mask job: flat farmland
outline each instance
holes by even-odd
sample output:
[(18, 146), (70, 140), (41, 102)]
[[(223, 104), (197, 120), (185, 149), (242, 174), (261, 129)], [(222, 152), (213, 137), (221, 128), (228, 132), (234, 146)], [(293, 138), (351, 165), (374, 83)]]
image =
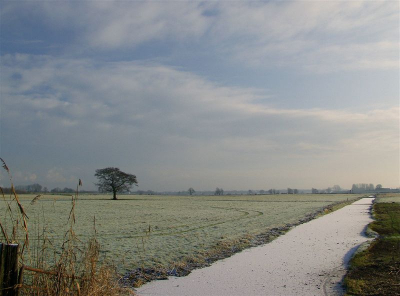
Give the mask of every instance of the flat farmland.
[[(218, 243), (237, 240), (245, 237), (250, 238), (267, 232), (271, 229), (297, 223), (302, 219), (336, 203), (357, 200), (358, 195), (311, 195), (302, 195), (200, 196), (151, 196), (121, 195), (119, 200), (114, 201), (107, 195), (80, 195), (77, 200), (75, 210), (76, 222), (74, 229), (78, 238), (85, 243), (94, 233), (94, 217), (96, 228), (96, 236), (101, 246), (102, 257), (114, 261), (122, 272), (143, 266), (149, 268), (159, 266), (167, 266), (215, 247)], [(46, 195), (31, 205), (34, 195), (19, 195), (29, 219), (28, 224), (32, 246), (40, 233), (44, 232), (55, 247), (62, 244), (65, 233), (68, 229), (68, 218), (71, 208), (71, 197), (66, 196)], [(2, 224), (5, 220), (5, 202), (1, 202)]]
[(390, 203), (394, 202), (396, 203), (400, 203), (400, 193), (387, 193), (385, 194), (378, 194), (377, 199), (376, 197), (376, 202), (383, 203)]

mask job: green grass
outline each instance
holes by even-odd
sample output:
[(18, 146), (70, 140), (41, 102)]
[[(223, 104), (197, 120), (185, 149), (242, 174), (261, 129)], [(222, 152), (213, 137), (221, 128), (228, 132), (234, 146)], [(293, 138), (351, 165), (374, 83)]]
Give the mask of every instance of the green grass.
[(398, 237), (400, 234), (400, 204), (396, 203), (378, 203), (374, 208), (374, 215), (376, 220), (370, 224), (370, 228), (374, 231), (379, 233), (381, 236), (390, 237)]
[(376, 221), (372, 222), (369, 227), (379, 234), (379, 238), (373, 241), (369, 248), (355, 255), (351, 262), (351, 268), (345, 279), (345, 283), (347, 288), (347, 295), (400, 295), (400, 203), (381, 203), (374, 204), (373, 210)]
[[(204, 264), (210, 258), (218, 258), (219, 254), (228, 255), (251, 245), (267, 241), (287, 230), (293, 224), (297, 224), (301, 220), (321, 212), (328, 207), (332, 208), (338, 203), (355, 201), (359, 196), (351, 195), (286, 195), (216, 196), (120, 196), (120, 200), (112, 201), (109, 196), (92, 195), (80, 195), (77, 201), (75, 210), (76, 222), (74, 232), (83, 241), (94, 233), (93, 226), (94, 216), (96, 221), (96, 236), (101, 246), (101, 257), (115, 262), (121, 273), (141, 267), (160, 270), (169, 266), (180, 266), (189, 262), (192, 266)], [(56, 246), (63, 238), (72, 200), (66, 196), (43, 196), (35, 204), (29, 204), (34, 196), (20, 195), (21, 201), (29, 217), (28, 223), (31, 233), (40, 233), (45, 228), (45, 234)], [(270, 230), (275, 228), (275, 233), (265, 235)], [(36, 238), (31, 234), (31, 246)]]

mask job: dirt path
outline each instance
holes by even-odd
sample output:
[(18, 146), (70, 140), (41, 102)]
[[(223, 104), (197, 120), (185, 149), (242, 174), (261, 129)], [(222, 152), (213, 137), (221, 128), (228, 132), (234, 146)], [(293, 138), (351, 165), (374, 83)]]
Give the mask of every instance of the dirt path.
[(341, 281), (346, 271), (346, 265), (354, 252), (360, 244), (368, 240), (362, 233), (368, 223), (372, 222), (369, 213), (373, 198), (364, 198), (337, 211), (296, 227), (286, 234), (263, 246), (249, 249), (224, 260), (217, 262), (209, 267), (193, 271), (189, 276), (180, 278), (170, 277), (169, 280), (151, 282), (136, 290), (139, 296), (145, 296), (184, 296), (237, 296), (247, 295), (252, 296), (271, 295), (275, 296), (282, 295), (286, 296), (335, 295), (342, 295)]

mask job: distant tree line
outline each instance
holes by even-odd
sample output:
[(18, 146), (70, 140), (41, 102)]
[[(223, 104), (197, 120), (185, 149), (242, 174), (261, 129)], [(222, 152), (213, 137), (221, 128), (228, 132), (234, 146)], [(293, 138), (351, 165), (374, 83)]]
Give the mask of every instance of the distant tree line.
[[(321, 189), (319, 190), (315, 188), (312, 188), (311, 193), (314, 194), (322, 194), (329, 193), (327, 194), (334, 193), (343, 193), (344, 190), (338, 185), (334, 185), (333, 187), (329, 187), (325, 189)], [(346, 193), (350, 192), (347, 189)]]
[(360, 184), (353, 184), (351, 189), (352, 193), (364, 193), (383, 192), (388, 192), (397, 191), (399, 190), (395, 190), (388, 188), (384, 188), (381, 184), (377, 184), (374, 188), (374, 185), (370, 183), (371, 184), (362, 183), (358, 183)]
[[(37, 183), (33, 184), (27, 185), (21, 185), (15, 186), (15, 189), (17, 193), (67, 193), (74, 193), (75, 189), (70, 188), (66, 187), (62, 188), (56, 187), (50, 190), (45, 186), (43, 186)], [(7, 188), (8, 189), (4, 191), (6, 192), (10, 192), (10, 188)]]
[(154, 191), (150, 190), (145, 191), (141, 190), (136, 191), (136, 194), (141, 195), (157, 195), (158, 193)]
[(298, 189), (294, 189), (288, 188), (287, 190), (287, 194), (298, 194)]
[[(17, 191), (24, 192), (35, 193), (39, 193), (43, 192), (44, 188), (41, 184), (35, 183), (36, 184), (26, 185), (21, 185), (15, 186), (15, 188)], [(46, 189), (47, 191), (47, 188)]]
[[(122, 172), (117, 168), (105, 168), (107, 169), (97, 170), (95, 175), (99, 180), (100, 182), (96, 184), (99, 188), (99, 192), (113, 192), (113, 198), (116, 199), (116, 193), (123, 193), (143, 195), (192, 195), (197, 194), (195, 195), (214, 194), (210, 191), (201, 191), (197, 192), (191, 187), (187, 191), (171, 192), (158, 192), (150, 190), (139, 190), (135, 192), (130, 192), (130, 187), (137, 184), (136, 176)], [(399, 192), (400, 188), (395, 189), (385, 188), (380, 184), (375, 185), (371, 183), (360, 183), (356, 184), (353, 184), (351, 190), (343, 190), (338, 184), (324, 189), (311, 188), (311, 194), (350, 193), (368, 193), (391, 192)], [(73, 194), (75, 189), (66, 187), (62, 188), (58, 187), (48, 190), (48, 188), (37, 183), (32, 184), (15, 186), (15, 191), (20, 194), (27, 193), (51, 193), (55, 194), (64, 193)], [(248, 190), (247, 194), (251, 195), (264, 194), (274, 195), (277, 194), (299, 194), (304, 192), (297, 189), (287, 188), (287, 192), (274, 189), (264, 190)], [(217, 196), (224, 195), (225, 191), (221, 188), (217, 187), (213, 193)], [(228, 191), (228, 194), (246, 194), (247, 191)], [(11, 193), (11, 188), (2, 188), (5, 195)]]
[(372, 183), (368, 184), (364, 183), (360, 183), (358, 184), (353, 184), (352, 187), (352, 192), (365, 191), (374, 191), (375, 189), (374, 185)]
[(58, 187), (55, 188), (50, 191), (52, 193), (74, 193), (75, 191), (74, 189), (65, 187), (65, 188), (62, 189)]

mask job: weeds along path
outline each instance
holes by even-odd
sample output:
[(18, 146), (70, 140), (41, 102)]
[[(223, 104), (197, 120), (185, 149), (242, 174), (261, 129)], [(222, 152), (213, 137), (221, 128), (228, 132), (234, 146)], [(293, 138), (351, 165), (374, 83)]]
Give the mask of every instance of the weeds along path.
[(373, 199), (369, 198), (364, 198), (350, 205), (314, 220), (300, 225), (268, 244), (246, 250), (229, 258), (215, 263), (209, 267), (195, 270), (187, 276), (178, 278), (172, 277), (165, 281), (157, 281), (151, 282), (137, 289), (138, 295), (143, 296), (169, 295), (180, 296), (186, 295), (195, 296), (236, 296), (247, 295), (251, 296), (268, 295), (278, 296), (341, 295), (341, 281), (346, 271), (347, 263), (359, 245), (368, 240), (363, 234), (365, 227), (371, 222), (370, 211)]

